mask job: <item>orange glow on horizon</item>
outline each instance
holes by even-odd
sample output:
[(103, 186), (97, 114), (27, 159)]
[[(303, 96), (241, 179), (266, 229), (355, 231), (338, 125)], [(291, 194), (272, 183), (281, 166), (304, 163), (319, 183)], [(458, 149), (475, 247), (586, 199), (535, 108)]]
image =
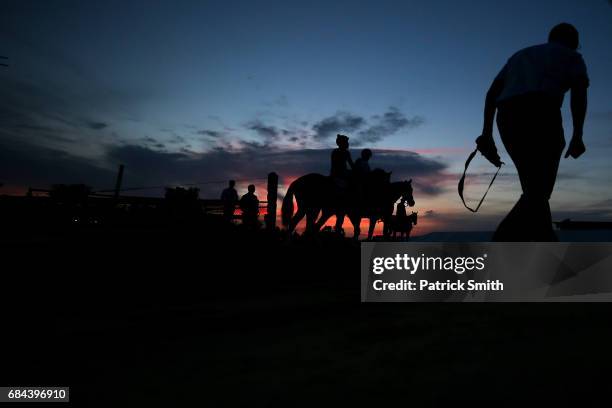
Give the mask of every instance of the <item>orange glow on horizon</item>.
[(0, 187), (0, 195), (22, 196), (26, 195), (28, 191), (28, 188), (23, 186), (9, 185), (4, 185)]

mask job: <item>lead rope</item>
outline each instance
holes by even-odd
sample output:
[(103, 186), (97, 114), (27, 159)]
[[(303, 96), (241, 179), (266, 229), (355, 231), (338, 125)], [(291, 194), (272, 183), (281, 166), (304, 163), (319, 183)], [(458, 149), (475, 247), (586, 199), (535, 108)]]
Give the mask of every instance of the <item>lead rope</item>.
[(470, 163), (478, 151), (477, 147), (468, 157), (466, 161), (464, 171), (462, 176), (458, 184), (458, 192), (464, 206), (470, 211), (474, 213), (478, 211), (498, 174), (501, 169), (501, 165), (497, 170), (483, 196), (478, 204), (475, 209), (472, 208), (466, 204), (463, 193), (466, 174), (468, 168)]

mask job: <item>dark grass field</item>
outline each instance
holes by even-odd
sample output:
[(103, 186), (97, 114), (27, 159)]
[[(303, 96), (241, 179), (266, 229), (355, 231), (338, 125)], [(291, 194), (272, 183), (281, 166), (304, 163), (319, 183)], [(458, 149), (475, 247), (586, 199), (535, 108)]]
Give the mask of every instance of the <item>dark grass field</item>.
[(173, 228), (33, 231), (3, 236), (2, 249), (3, 384), (12, 385), (70, 385), (72, 406), (352, 406), (398, 404), (402, 406), (439, 406), (485, 402), (491, 406), (608, 406), (596, 395), (605, 395), (612, 361), (610, 350), (612, 308), (605, 304), (360, 304), (359, 243), (326, 235), (289, 242), (276, 234), (254, 233), (208, 225), (195, 228)]

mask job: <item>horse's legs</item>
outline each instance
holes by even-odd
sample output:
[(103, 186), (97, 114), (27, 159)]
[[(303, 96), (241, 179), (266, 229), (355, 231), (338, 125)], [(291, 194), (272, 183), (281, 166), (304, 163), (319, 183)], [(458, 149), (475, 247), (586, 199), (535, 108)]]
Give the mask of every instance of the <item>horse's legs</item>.
[(337, 219), (336, 217), (335, 231), (339, 233), (340, 232), (342, 231), (343, 223), (344, 223), (345, 213), (339, 212), (336, 215)]
[(320, 209), (316, 208), (314, 209), (310, 209), (306, 210), (306, 218), (307, 222), (306, 231), (309, 232), (316, 232), (315, 226), (315, 222)]
[(374, 230), (377, 220), (376, 218), (370, 218), (370, 222), (368, 232), (368, 240), (371, 240), (373, 236)]
[(315, 230), (319, 231), (321, 228), (333, 214), (333, 210), (327, 208), (323, 208), (322, 211), (321, 216), (317, 222), (316, 221)]
[(306, 214), (306, 213), (303, 209), (303, 207), (298, 207), (298, 209), (296, 213), (292, 218), (289, 227), (289, 232), (293, 232), (297, 225), (302, 219)]
[(383, 218), (383, 235), (385, 239), (387, 239), (391, 237), (392, 230), (393, 232), (393, 238), (395, 238), (396, 229), (394, 226), (393, 230), (390, 225), (390, 221), (386, 218)]
[(360, 227), (361, 217), (357, 215), (354, 214), (350, 215), (349, 213), (349, 218), (354, 228), (354, 232), (353, 239), (359, 239), (360, 231)]

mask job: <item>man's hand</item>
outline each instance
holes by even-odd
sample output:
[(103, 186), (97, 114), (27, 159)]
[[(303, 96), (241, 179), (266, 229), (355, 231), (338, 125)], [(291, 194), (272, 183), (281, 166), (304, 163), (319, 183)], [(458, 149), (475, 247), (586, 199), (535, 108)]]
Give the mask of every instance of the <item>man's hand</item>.
[(483, 154), (487, 160), (497, 167), (501, 167), (502, 163), (497, 151), (494, 140), (492, 135), (483, 134), (476, 139), (476, 143), (479, 151)]
[(576, 159), (582, 155), (586, 150), (585, 146), (582, 140), (582, 138), (573, 137), (570, 142), (569, 146), (564, 157), (567, 158), (570, 156)]

